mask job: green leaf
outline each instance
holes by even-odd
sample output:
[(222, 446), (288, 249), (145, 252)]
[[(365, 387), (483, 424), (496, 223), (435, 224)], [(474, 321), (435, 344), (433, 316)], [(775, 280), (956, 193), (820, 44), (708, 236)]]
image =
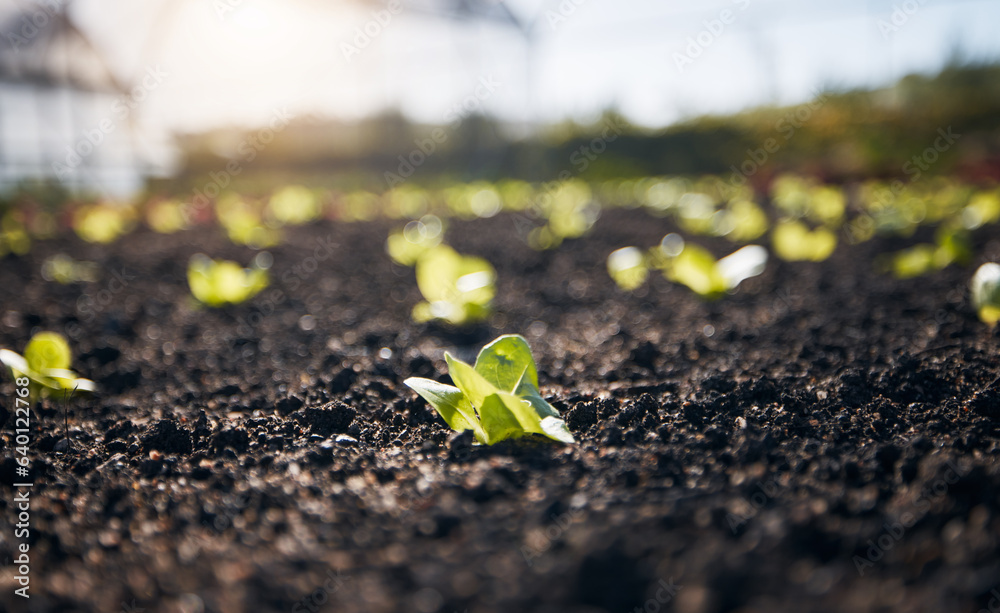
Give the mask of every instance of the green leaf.
[(725, 280), (717, 267), (715, 258), (706, 249), (693, 245), (685, 245), (683, 250), (669, 265), (665, 273), (668, 279), (686, 286), (701, 296), (707, 298), (715, 298), (721, 295), (727, 289)]
[(414, 311), (414, 317), (423, 320), (430, 318), (443, 319), (453, 324), (460, 325), (485, 318), (489, 312), (489, 305), (495, 294), (495, 271), (488, 261), (481, 258), (461, 255), (446, 245), (439, 245), (425, 251), (418, 259), (416, 265), (417, 285), (429, 305)]
[(538, 387), (538, 373), (527, 341), (521, 335), (505, 335), (498, 338), (483, 348), (478, 355), (474, 370), (501, 391), (515, 392), (523, 377), (534, 386)]
[(643, 284), (648, 277), (649, 271), (642, 251), (635, 247), (629, 246), (614, 251), (607, 257), (607, 267), (609, 274), (619, 287), (627, 291), (635, 290)]
[[(487, 437), (487, 444), (491, 445), (503, 440), (520, 436), (524, 434), (526, 430), (523, 425), (522, 421), (515, 412), (511, 410), (510, 405), (517, 406), (521, 402), (508, 394), (513, 400), (505, 403), (505, 398), (501, 397), (502, 392), (489, 395), (485, 398), (480, 409), (481, 422)], [(522, 417), (531, 417), (523, 415), (526, 411), (518, 410)], [(534, 415), (534, 411), (529, 409), (530, 413)], [(537, 415), (534, 419), (537, 423)]]
[(460, 389), (428, 379), (412, 377), (403, 382), (427, 401), (442, 417), (451, 429), (457, 431), (472, 430), (477, 439), (482, 443), (486, 443), (486, 435), (476, 416), (474, 409)]
[(23, 376), (27, 377), (32, 381), (33, 397), (40, 393), (49, 394), (48, 390), (90, 392), (94, 392), (98, 389), (94, 381), (77, 377), (76, 373), (68, 369), (72, 356), (68, 343), (60, 334), (52, 332), (40, 332), (32, 337), (26, 348), (24, 357), (7, 349), (0, 350), (0, 360), (16, 377)]
[(446, 351), (445, 358), (449, 368), (449, 374), (455, 383), (474, 407), (481, 410), (486, 397), (501, 391), (481, 375), (470, 365), (453, 357)]
[(971, 291), (973, 304), (981, 320), (991, 325), (996, 325), (1000, 319), (1000, 264), (989, 262), (980, 266), (975, 273), (971, 282)]
[(565, 423), (561, 418), (558, 411), (541, 396), (537, 388), (526, 378), (522, 378), (516, 389), (516, 396), (530, 403), (541, 419), (540, 423), (543, 435), (561, 442), (571, 444), (576, 442)]
[(200, 302), (209, 306), (218, 307), (227, 304), (238, 304), (254, 296), (268, 285), (268, 276), (267, 271), (256, 266), (245, 269), (235, 262), (223, 260), (216, 261), (201, 254), (197, 254), (191, 258), (187, 272), (189, 285), (193, 296)]
[(784, 221), (775, 226), (772, 232), (772, 246), (779, 257), (787, 261), (822, 261), (828, 258), (835, 249), (837, 242), (836, 235), (829, 230), (822, 228), (810, 231), (806, 225), (796, 221)]
[(24, 356), (30, 369), (39, 372), (45, 369), (68, 369), (71, 363), (72, 355), (68, 342), (62, 335), (54, 332), (39, 332), (33, 336), (26, 347)]

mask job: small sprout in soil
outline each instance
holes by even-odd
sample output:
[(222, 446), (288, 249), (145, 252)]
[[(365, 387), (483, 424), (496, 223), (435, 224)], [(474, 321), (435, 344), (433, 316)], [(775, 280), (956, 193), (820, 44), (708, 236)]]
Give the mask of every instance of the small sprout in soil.
[(0, 350), (0, 360), (9, 370), (14, 378), (27, 377), (31, 382), (30, 388), (32, 398), (51, 395), (56, 392), (96, 392), (96, 384), (90, 380), (77, 377), (76, 373), (69, 369), (72, 359), (72, 354), (68, 343), (64, 337), (54, 332), (39, 332), (32, 337), (25, 349), (23, 356), (13, 351), (5, 349)]
[(648, 279), (648, 269), (643, 252), (635, 246), (629, 246), (614, 251), (607, 257), (607, 265), (608, 271), (613, 280), (624, 290), (631, 291), (641, 286)]
[(190, 221), (185, 212), (185, 204), (176, 200), (156, 200), (147, 205), (145, 212), (146, 223), (153, 231), (163, 234), (171, 234), (187, 228)]
[(268, 214), (282, 224), (294, 225), (307, 223), (317, 218), (321, 211), (320, 200), (313, 191), (303, 186), (290, 185), (282, 188), (272, 195), (268, 204)]
[(388, 238), (386, 244), (386, 251), (395, 262), (402, 265), (412, 267), (427, 250), (437, 246), (442, 242), (444, 228), (441, 219), (434, 215), (425, 215), (419, 220), (410, 221), (405, 227), (392, 233)]
[(519, 335), (503, 335), (484, 347), (477, 358), (475, 366), (471, 366), (445, 353), (450, 375), (457, 387), (422, 378), (408, 378), (405, 383), (433, 406), (452, 429), (461, 432), (470, 429), (479, 443), (491, 445), (503, 440), (535, 433), (565, 443), (575, 443), (574, 439), (557, 411), (539, 394), (537, 370), (528, 343)]
[(686, 245), (676, 257), (666, 259), (663, 264), (664, 275), (672, 281), (686, 286), (703, 298), (711, 300), (721, 297), (724, 293), (737, 287), (743, 280), (760, 274), (764, 271), (768, 257), (767, 249), (757, 245), (748, 245), (717, 261), (706, 249), (693, 245)]
[(252, 267), (245, 269), (235, 262), (222, 260), (214, 260), (202, 254), (197, 254), (190, 259), (188, 271), (188, 281), (192, 294), (199, 302), (212, 307), (218, 307), (228, 304), (239, 304), (254, 296), (268, 285), (268, 275), (266, 269), (270, 258), (266, 252), (262, 252), (255, 258)]
[(942, 228), (938, 231), (935, 244), (924, 243), (916, 245), (891, 255), (888, 267), (897, 278), (903, 279), (916, 277), (945, 268), (953, 263), (966, 264), (973, 257), (966, 231), (947, 228)]
[(635, 247), (622, 248), (609, 255), (607, 264), (609, 273), (619, 286), (629, 291), (640, 287), (647, 277), (649, 267), (661, 270), (667, 279), (687, 287), (705, 299), (714, 300), (738, 286), (744, 280), (764, 272), (769, 255), (765, 248), (757, 245), (748, 245), (717, 261), (711, 253), (702, 247), (686, 243), (680, 235), (673, 233), (666, 235), (658, 247), (645, 254)]
[(100, 267), (95, 263), (86, 261), (76, 261), (70, 256), (61, 253), (49, 257), (43, 263), (41, 269), (42, 277), (47, 281), (54, 281), (64, 285), (81, 282), (95, 282), (99, 276)]
[(263, 214), (258, 203), (254, 202), (232, 193), (228, 193), (219, 197), (216, 202), (215, 209), (219, 222), (225, 229), (229, 238), (233, 243), (246, 245), (256, 249), (272, 247), (280, 243), (282, 238), (280, 228), (270, 226), (264, 223)]
[(73, 217), (73, 228), (80, 238), (90, 243), (108, 244), (132, 229), (135, 223), (135, 214), (132, 208), (124, 205), (108, 204), (96, 204), (81, 207), (76, 210)]
[(836, 236), (832, 231), (822, 227), (810, 231), (806, 225), (798, 221), (783, 221), (776, 225), (772, 232), (772, 245), (777, 255), (785, 261), (823, 261), (831, 255), (837, 244)]
[(424, 322), (436, 319), (455, 325), (462, 325), (481, 321), (489, 316), (491, 302), (495, 294), (495, 270), (489, 262), (481, 258), (461, 255), (446, 245), (440, 245), (427, 250), (421, 255), (416, 264), (416, 274), (418, 286), (425, 300), (414, 307), (412, 317), (416, 322)]
[(975, 273), (971, 282), (971, 291), (973, 303), (981, 320), (993, 326), (1000, 320), (1000, 263), (984, 263)]

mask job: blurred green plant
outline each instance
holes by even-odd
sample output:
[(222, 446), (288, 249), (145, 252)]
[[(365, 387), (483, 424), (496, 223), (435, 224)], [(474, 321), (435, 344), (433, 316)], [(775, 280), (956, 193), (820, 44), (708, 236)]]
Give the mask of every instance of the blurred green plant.
[(163, 234), (172, 234), (188, 227), (189, 221), (185, 216), (183, 203), (175, 200), (157, 200), (148, 204), (146, 208), (146, 223), (153, 231)]
[(282, 238), (280, 228), (275, 224), (269, 225), (264, 222), (262, 212), (257, 204), (234, 193), (227, 193), (220, 197), (216, 202), (215, 208), (217, 217), (220, 223), (226, 231), (229, 238), (233, 243), (245, 245), (255, 249), (263, 249), (275, 246), (280, 243)]
[(426, 250), (417, 260), (415, 270), (418, 286), (425, 300), (414, 306), (412, 318), (419, 323), (437, 319), (459, 326), (484, 320), (489, 316), (495, 292), (495, 270), (489, 262), (482, 258), (461, 255), (446, 245), (439, 245)]
[(973, 305), (980, 319), (991, 326), (995, 326), (1000, 319), (1000, 264), (990, 262), (980, 266), (975, 273), (972, 278), (970, 287)]
[(776, 254), (782, 259), (788, 261), (811, 261), (818, 262), (827, 259), (833, 252), (837, 243), (836, 235), (831, 231), (822, 227), (811, 230), (804, 224), (798, 221), (781, 221), (772, 230), (772, 246)]
[(481, 350), (473, 367), (445, 352), (451, 378), (457, 387), (422, 378), (410, 378), (403, 382), (426, 400), (442, 417), (450, 428), (457, 431), (471, 430), (479, 444), (490, 445), (508, 439), (537, 434), (568, 444), (576, 442), (556, 409), (540, 395), (537, 369), (528, 344), (520, 335), (505, 335), (496, 339)]
[(672, 233), (665, 236), (660, 245), (646, 253), (635, 247), (625, 247), (610, 254), (607, 261), (609, 274), (621, 288), (629, 291), (637, 289), (647, 280), (649, 268), (660, 270), (669, 281), (685, 286), (706, 300), (716, 300), (746, 279), (760, 274), (765, 270), (768, 257), (767, 249), (757, 245), (748, 245), (718, 260), (706, 249), (686, 242), (680, 235)]
[(101, 203), (97, 204), (81, 206), (73, 214), (73, 227), (78, 236), (87, 242), (103, 244), (108, 244), (135, 228), (135, 212), (132, 207), (122, 204)]
[(399, 264), (410, 267), (414, 266), (420, 257), (429, 249), (437, 246), (442, 242), (444, 231), (444, 225), (439, 217), (432, 215), (425, 215), (418, 220), (411, 221), (402, 228), (392, 233), (388, 238), (386, 244), (386, 251), (393, 260)]
[(55, 281), (61, 284), (68, 284), (80, 282), (95, 282), (99, 276), (100, 267), (95, 263), (86, 261), (78, 261), (67, 255), (61, 253), (49, 257), (43, 263), (41, 269), (42, 277), (48, 281)]
[(644, 253), (639, 248), (632, 246), (627, 246), (614, 251), (607, 257), (607, 267), (609, 274), (618, 286), (627, 291), (633, 291), (645, 283), (649, 274), (649, 270)]
[(244, 268), (235, 262), (224, 260), (214, 260), (202, 254), (195, 254), (189, 262), (187, 274), (190, 289), (194, 298), (201, 303), (211, 307), (218, 307), (230, 304), (239, 304), (253, 297), (269, 284), (267, 269), (257, 264), (263, 259), (259, 256), (267, 252), (263, 252), (254, 259), (254, 263), (248, 268)]
[(31, 239), (26, 229), (21, 212), (15, 209), (9, 209), (0, 218), (0, 258), (10, 252), (19, 255), (25, 255), (31, 250)]
[(896, 278), (904, 279), (916, 277), (945, 268), (953, 263), (964, 265), (970, 262), (973, 254), (967, 232), (961, 229), (942, 227), (937, 230), (936, 242), (932, 244), (925, 243), (916, 245), (888, 256), (888, 265), (883, 264), (883, 268), (888, 268)]
[(0, 360), (8, 369), (14, 378), (27, 377), (30, 381), (29, 389), (32, 400), (52, 395), (58, 392), (96, 392), (97, 386), (93, 381), (79, 377), (70, 368), (72, 360), (72, 353), (68, 343), (63, 336), (54, 332), (44, 331), (36, 334), (30, 339), (22, 355), (8, 349), (0, 349)]
[(268, 213), (281, 224), (296, 225), (307, 223), (319, 217), (321, 210), (319, 198), (313, 191), (303, 186), (291, 185), (280, 189), (273, 194), (268, 203)]

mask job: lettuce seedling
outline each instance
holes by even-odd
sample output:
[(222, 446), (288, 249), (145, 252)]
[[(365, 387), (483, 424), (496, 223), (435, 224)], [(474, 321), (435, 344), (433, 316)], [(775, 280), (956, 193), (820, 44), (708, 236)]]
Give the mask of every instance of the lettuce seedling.
[(496, 339), (481, 350), (473, 367), (445, 353), (450, 375), (457, 387), (422, 378), (409, 378), (404, 383), (415, 391), (437, 410), (449, 427), (457, 431), (471, 430), (479, 443), (490, 445), (506, 439), (519, 437), (529, 434), (539, 434), (564, 443), (576, 443), (557, 410), (539, 394), (537, 369), (528, 344), (521, 335), (505, 335)]
[(255, 259), (250, 268), (245, 269), (234, 261), (214, 260), (202, 254), (197, 254), (190, 259), (188, 270), (188, 281), (193, 296), (200, 302), (212, 307), (241, 303), (255, 295), (267, 286), (269, 281), (266, 269), (258, 264), (258, 260), (267, 260), (259, 256)]
[(693, 245), (686, 245), (678, 256), (667, 261), (664, 267), (664, 275), (672, 281), (686, 286), (703, 298), (711, 300), (719, 298), (727, 291), (733, 289), (746, 279), (761, 274), (765, 268), (768, 257), (767, 250), (761, 246), (749, 245), (717, 261), (706, 249)]
[(303, 186), (290, 185), (283, 188), (274, 193), (268, 203), (268, 212), (274, 219), (283, 224), (296, 225), (307, 223), (319, 217), (321, 210), (320, 200), (314, 192)]
[(460, 255), (447, 245), (439, 245), (425, 251), (419, 258), (416, 265), (416, 274), (418, 286), (425, 300), (413, 307), (412, 318), (419, 323), (439, 319), (455, 325), (461, 325), (483, 320), (489, 315), (491, 302), (495, 294), (495, 270), (489, 262), (482, 258)]
[(783, 221), (776, 225), (772, 232), (772, 245), (777, 255), (785, 261), (801, 261), (805, 260), (818, 262), (827, 259), (835, 249), (837, 242), (836, 235), (831, 231), (823, 227), (810, 231), (806, 224), (796, 221)]
[(647, 278), (649, 268), (660, 269), (667, 279), (687, 287), (704, 299), (711, 300), (719, 298), (726, 292), (733, 289), (746, 279), (760, 274), (764, 271), (769, 256), (766, 248), (756, 245), (748, 245), (717, 261), (708, 250), (696, 245), (688, 244), (677, 234), (671, 233), (664, 237), (660, 245), (645, 254), (636, 247), (625, 247), (610, 254), (607, 261), (609, 274), (621, 288), (629, 291), (638, 288)]
[(425, 215), (419, 220), (411, 221), (403, 228), (392, 233), (388, 238), (386, 244), (386, 251), (395, 262), (404, 266), (413, 267), (419, 259), (427, 250), (437, 246), (442, 242), (444, 231), (444, 226), (440, 218), (434, 215)]
[(643, 252), (635, 246), (629, 246), (614, 251), (607, 257), (607, 267), (609, 274), (619, 287), (627, 291), (635, 290), (643, 284), (648, 279), (648, 268)]
[(965, 231), (952, 228), (943, 227), (938, 230), (935, 244), (922, 243), (890, 255), (888, 261), (888, 267), (897, 278), (902, 279), (912, 278), (945, 268), (953, 263), (967, 264), (972, 257), (972, 253), (968, 237)]
[(1000, 319), (1000, 264), (990, 262), (983, 264), (972, 277), (971, 286), (972, 301), (978, 315), (983, 322), (995, 326)]
[(86, 392), (96, 392), (96, 384), (91, 380), (77, 377), (76, 373), (69, 369), (72, 359), (72, 354), (67, 341), (62, 335), (54, 332), (39, 332), (32, 337), (26, 347), (23, 356), (13, 351), (5, 349), (0, 350), (0, 360), (9, 370), (14, 378), (27, 377), (30, 381), (30, 394), (33, 399), (52, 394), (58, 391), (67, 392), (79, 391)]

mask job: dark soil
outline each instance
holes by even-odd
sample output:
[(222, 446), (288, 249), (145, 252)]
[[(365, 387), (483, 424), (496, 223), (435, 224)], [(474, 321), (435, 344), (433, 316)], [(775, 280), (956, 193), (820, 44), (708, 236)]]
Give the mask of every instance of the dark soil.
[[(30, 602), (15, 596), (14, 568), (2, 569), (0, 607), (10, 611), (197, 612), (343, 611), (376, 612), (532, 611), (721, 613), (730, 611), (973, 612), (988, 606), (1000, 584), (1000, 383), (999, 335), (976, 320), (966, 294), (971, 268), (954, 268), (902, 282), (873, 272), (875, 254), (903, 246), (887, 239), (841, 248), (824, 264), (771, 262), (766, 273), (712, 305), (657, 276), (637, 294), (619, 292), (605, 272), (605, 258), (615, 247), (655, 245), (672, 226), (638, 211), (609, 211), (589, 236), (542, 254), (523, 247), (511, 216), (451, 224), (448, 239), (458, 250), (487, 257), (499, 269), (497, 313), (488, 324), (462, 332), (410, 323), (409, 311), (419, 298), (412, 270), (392, 265), (382, 250), (389, 223), (322, 224), (291, 230), (284, 245), (274, 249), (273, 286), (246, 304), (219, 310), (198, 309), (190, 301), (185, 278), (187, 259), (196, 252), (248, 262), (254, 252), (228, 243), (217, 229), (203, 228), (168, 237), (141, 230), (105, 248), (72, 239), (38, 244), (27, 258), (7, 257), (0, 266), (0, 346), (21, 350), (33, 331), (52, 328), (71, 336), (78, 372), (97, 381), (104, 393), (68, 403), (69, 442), (64, 439), (64, 406), (47, 400), (33, 413)], [(578, 446), (530, 440), (483, 448), (448, 430), (441, 419), (401, 382), (410, 375), (446, 379), (444, 349), (471, 361), (482, 344), (508, 331), (526, 335), (538, 361), (543, 393), (564, 413)], [(3, 412), (1, 560), (14, 558), (14, 421)], [(41, 279), (40, 262), (57, 251), (100, 263), (105, 276), (95, 284), (61, 286)], [(1000, 258), (1000, 240), (977, 236), (979, 260)], [(702, 240), (720, 255), (732, 246)], [(4, 398), (14, 398), (14, 384), (4, 378)]]

